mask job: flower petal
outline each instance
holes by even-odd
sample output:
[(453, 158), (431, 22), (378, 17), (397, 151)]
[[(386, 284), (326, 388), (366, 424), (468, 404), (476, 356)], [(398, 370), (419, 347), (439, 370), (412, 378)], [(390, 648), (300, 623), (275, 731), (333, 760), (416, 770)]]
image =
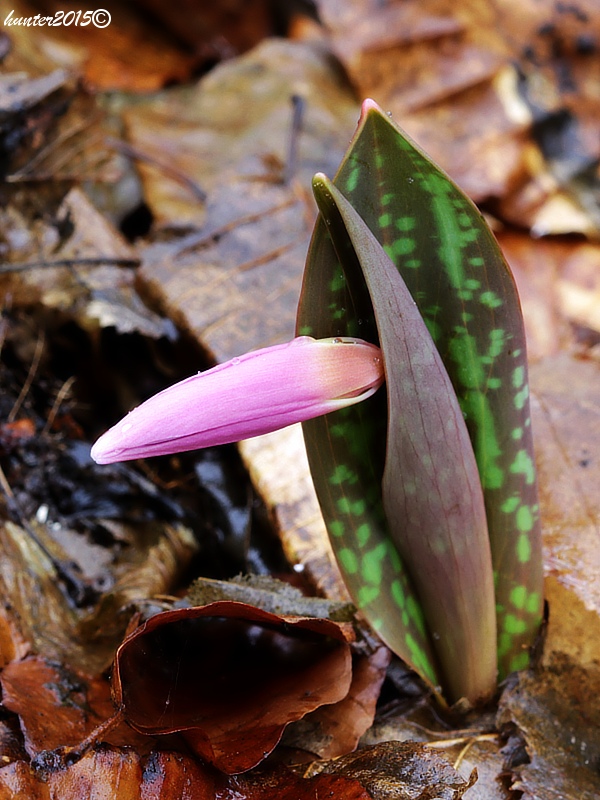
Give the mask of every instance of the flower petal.
[(233, 442), (262, 434), (354, 404), (372, 395), (383, 381), (383, 364), (380, 348), (361, 340), (347, 337), (318, 340), (303, 335), (287, 343), (254, 351), (191, 377), (160, 392), (129, 413), (123, 420), (100, 437), (92, 449), (91, 456), (100, 464), (166, 454)]

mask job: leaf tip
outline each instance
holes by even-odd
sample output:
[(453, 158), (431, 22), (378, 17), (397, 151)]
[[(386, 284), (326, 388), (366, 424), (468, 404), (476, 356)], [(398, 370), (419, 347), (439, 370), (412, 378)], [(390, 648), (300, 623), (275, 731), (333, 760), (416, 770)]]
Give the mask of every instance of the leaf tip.
[(379, 105), (371, 98), (368, 98), (363, 101), (361, 108), (361, 121), (365, 119), (370, 112), (374, 112), (381, 115), (385, 115), (385, 113)]

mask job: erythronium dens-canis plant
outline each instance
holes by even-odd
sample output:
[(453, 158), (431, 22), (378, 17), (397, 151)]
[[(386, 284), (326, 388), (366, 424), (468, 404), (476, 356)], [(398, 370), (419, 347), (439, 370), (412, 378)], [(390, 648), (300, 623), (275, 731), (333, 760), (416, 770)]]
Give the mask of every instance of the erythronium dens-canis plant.
[[(142, 404), (96, 442), (91, 453), (100, 464), (239, 441), (301, 420), (314, 484), (340, 570), (355, 603), (386, 644), (452, 703), (464, 698), (473, 703), (492, 696), (498, 679), (526, 666), (542, 613), (542, 567), (540, 526), (530, 418), (524, 328), (515, 282), (494, 238), (477, 208), (373, 101), (366, 100), (355, 136), (333, 181), (317, 174), (312, 185), (320, 212), (309, 249), (298, 311), (297, 336), (292, 342), (253, 352), (180, 382)], [(385, 376), (385, 390), (377, 391)]]

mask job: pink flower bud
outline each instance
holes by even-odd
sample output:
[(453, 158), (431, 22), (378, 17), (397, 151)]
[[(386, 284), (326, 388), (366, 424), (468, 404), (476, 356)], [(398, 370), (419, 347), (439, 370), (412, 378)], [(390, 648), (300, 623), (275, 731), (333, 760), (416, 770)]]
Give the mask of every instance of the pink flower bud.
[(251, 352), (182, 381), (160, 392), (130, 412), (124, 419), (101, 436), (92, 448), (91, 455), (100, 464), (173, 453), (233, 442), (262, 434), (360, 402), (373, 394), (384, 380), (382, 353), (378, 347), (358, 339), (340, 338), (317, 340), (304, 335), (286, 343)]

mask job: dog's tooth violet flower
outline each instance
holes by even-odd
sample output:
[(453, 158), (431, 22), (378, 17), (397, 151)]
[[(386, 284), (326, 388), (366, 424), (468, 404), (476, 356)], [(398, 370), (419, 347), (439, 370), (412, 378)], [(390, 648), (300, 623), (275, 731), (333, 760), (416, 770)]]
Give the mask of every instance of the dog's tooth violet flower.
[(287, 343), (251, 352), (184, 380), (160, 392), (130, 412), (124, 419), (101, 436), (93, 446), (91, 454), (95, 461), (101, 464), (179, 452), (232, 442), (262, 434), (360, 402), (373, 394), (384, 380), (382, 353), (379, 348), (362, 340), (345, 337), (317, 340), (307, 336), (301, 336)]

